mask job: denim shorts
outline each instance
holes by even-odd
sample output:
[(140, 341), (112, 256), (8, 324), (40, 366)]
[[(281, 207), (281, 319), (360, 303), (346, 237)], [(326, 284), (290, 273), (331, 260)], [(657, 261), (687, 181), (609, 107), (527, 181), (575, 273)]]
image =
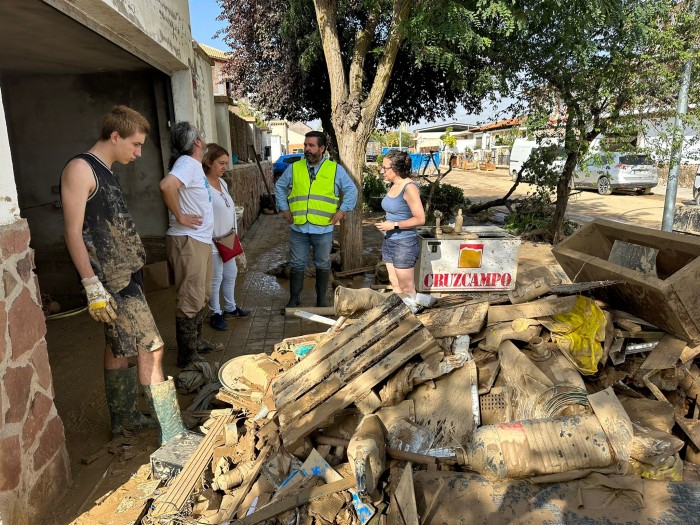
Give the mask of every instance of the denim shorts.
[(419, 244), (418, 237), (414, 235), (409, 237), (393, 237), (385, 238), (382, 248), (382, 261), (391, 264), (396, 268), (401, 269), (408, 269), (414, 267), (419, 256)]

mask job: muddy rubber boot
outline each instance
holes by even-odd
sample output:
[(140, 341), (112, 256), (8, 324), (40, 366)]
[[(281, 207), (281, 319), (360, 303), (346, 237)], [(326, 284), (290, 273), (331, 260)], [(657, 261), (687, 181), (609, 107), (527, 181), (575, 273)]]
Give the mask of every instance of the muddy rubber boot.
[(142, 414), (138, 408), (138, 401), (139, 385), (136, 365), (127, 368), (114, 370), (104, 370), (105, 392), (106, 398), (111, 420), (111, 436), (115, 437), (128, 431), (135, 432), (149, 428), (154, 428), (158, 425), (155, 420)]
[(292, 270), (290, 274), (290, 298), (285, 308), (289, 308), (296, 307), (301, 305), (301, 295), (303, 288), (305, 271)]
[(329, 280), (331, 271), (327, 270), (316, 269), (316, 279), (315, 284), (317, 301), (316, 302), (316, 307), (326, 307), (330, 306), (328, 302), (327, 293)]
[(160, 440), (161, 444), (165, 444), (173, 438), (178, 435), (188, 431), (182, 421), (173, 378), (169, 375), (166, 381), (157, 384), (145, 385), (144, 387), (147, 397), (160, 429)]
[(203, 309), (198, 312), (194, 318), (197, 320), (197, 338), (196, 349), (198, 353), (203, 354), (208, 353), (215, 350), (223, 350), (224, 345), (220, 343), (216, 344), (210, 342), (203, 339), (202, 335), (203, 329), (203, 324), (205, 316), (204, 311), (206, 309)]
[(176, 317), (176, 338), (178, 350), (177, 359), (177, 366), (183, 368), (195, 361), (205, 361), (197, 352), (197, 317), (187, 318)]

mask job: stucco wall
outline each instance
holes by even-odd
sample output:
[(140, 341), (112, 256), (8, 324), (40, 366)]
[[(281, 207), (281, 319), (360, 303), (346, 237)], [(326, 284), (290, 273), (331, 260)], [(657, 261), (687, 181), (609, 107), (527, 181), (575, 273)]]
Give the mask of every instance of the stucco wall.
[(117, 74), (7, 77), (3, 79), (3, 92), (17, 189), (22, 216), (27, 219), (32, 233), (32, 246), (36, 251), (36, 264), (42, 290), (60, 302), (71, 301), (65, 295), (79, 295), (81, 287), (64, 243), (62, 210), (53, 204), (59, 200), (58, 187), (61, 170), (70, 157), (91, 147), (97, 138), (101, 118), (116, 103), (125, 104), (141, 112), (151, 122), (151, 132), (143, 148), (141, 158), (126, 166), (115, 164), (113, 168), (123, 188), (126, 200), (141, 236), (162, 236), (167, 226), (167, 216), (158, 185), (164, 174), (160, 145), (153, 77), (157, 72), (125, 72)]
[(63, 12), (162, 71), (169, 73), (187, 68), (191, 55), (191, 36), (188, 0), (42, 0)]
[(197, 43), (192, 43), (195, 48), (191, 64), (192, 81), (195, 106), (196, 117), (195, 121), (197, 126), (205, 131), (208, 141), (216, 142), (218, 137), (215, 120), (215, 113), (214, 94), (212, 88), (212, 65), (210, 60), (203, 52), (199, 50)]
[(0, 90), (0, 226), (15, 222), (19, 217), (19, 212), (17, 192), (15, 182), (7, 129), (5, 119), (4, 105), (2, 98), (2, 93)]

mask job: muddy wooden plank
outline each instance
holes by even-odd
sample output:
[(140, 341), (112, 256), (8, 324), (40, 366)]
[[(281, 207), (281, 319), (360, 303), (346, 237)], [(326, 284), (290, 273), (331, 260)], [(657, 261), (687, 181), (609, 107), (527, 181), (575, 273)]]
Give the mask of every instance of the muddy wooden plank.
[(700, 354), (700, 346), (687, 346), (681, 353), (680, 359), (684, 364), (693, 359)]
[(285, 445), (291, 445), (325, 423), (332, 416), (366, 394), (367, 391), (385, 379), (414, 356), (438, 344), (425, 328), (414, 335), (402, 345), (371, 368), (356, 378), (312, 411), (294, 421), (289, 427), (281, 432)]
[(273, 392), (278, 393), (293, 384), (315, 366), (351, 341), (357, 338), (370, 326), (382, 318), (393, 309), (403, 307), (405, 312), (409, 312), (408, 308), (397, 295), (392, 295), (385, 302), (362, 315), (355, 323), (345, 328), (331, 340), (321, 345), (317, 345), (303, 360), (284, 373), (279, 375), (273, 383)]
[(337, 278), (340, 278), (348, 276), (355, 275), (362, 273), (374, 272), (374, 266), (367, 266), (359, 268), (353, 270), (337, 272), (334, 272), (334, 276)]
[[(274, 385), (275, 401), (278, 408), (284, 406), (293, 400), (297, 399), (320, 383), (331, 374), (341, 363), (354, 359), (361, 354), (368, 348), (385, 337), (388, 332), (394, 329), (402, 323), (406, 317), (413, 317), (408, 308), (403, 304), (385, 313), (381, 319), (365, 328), (351, 340), (338, 347), (324, 359), (308, 367), (307, 360), (315, 355), (315, 349), (304, 359), (289, 370), (290, 372), (299, 367), (306, 369), (303, 375), (298, 376), (294, 382), (281, 390), (276, 390)], [(334, 339), (320, 348), (321, 352), (328, 346), (338, 346)]]
[(686, 342), (669, 334), (665, 334), (659, 341), (657, 345), (651, 352), (647, 358), (641, 366), (641, 368), (651, 370), (659, 370), (673, 368), (680, 358), (682, 353), (686, 346)]
[(188, 501), (196, 484), (200, 479), (203, 472), (209, 465), (212, 459), (214, 446), (217, 441), (222, 439), (224, 426), (236, 420), (234, 416), (217, 417), (206, 435), (180, 472), (171, 483), (167, 492), (155, 500), (150, 515), (156, 517), (180, 511)]
[(256, 412), (260, 410), (261, 404), (256, 402), (249, 397), (235, 393), (226, 389), (222, 388), (215, 396), (216, 399), (229, 404), (236, 408), (248, 411), (249, 412)]
[(570, 296), (562, 298), (545, 299), (522, 304), (514, 305), (491, 306), (488, 310), (487, 323), (489, 325), (501, 322), (510, 321), (521, 318), (529, 319), (542, 317), (569, 312), (574, 306), (578, 296)]
[(300, 416), (312, 409), (318, 404), (329, 397), (346, 385), (337, 374), (333, 374), (320, 384), (315, 387), (312, 392), (306, 394), (313, 394), (316, 400), (315, 404), (305, 395), (283, 406), (278, 406), (278, 416), (281, 427), (283, 428), (295, 418)]
[(419, 525), (417, 508), (413, 483), (412, 467), (411, 463), (407, 463), (396, 486), (395, 490), (391, 493), (389, 507), (387, 513), (387, 525)]
[(356, 480), (352, 477), (348, 477), (335, 482), (315, 487), (304, 489), (293, 495), (274, 501), (251, 514), (236, 521), (237, 524), (244, 525), (255, 525), (274, 517), (282, 513), (299, 507), (309, 502), (322, 497), (356, 487)]
[(434, 308), (418, 315), (418, 318), (434, 337), (438, 338), (472, 334), (480, 331), (482, 327), (489, 308), (489, 302), (481, 302), (472, 304), (460, 305), (452, 307), (438, 308)]
[[(424, 329), (416, 319), (406, 319), (402, 324), (385, 334), (378, 342), (364, 350), (363, 353), (345, 361), (341, 365), (328, 377), (327, 373), (318, 372), (326, 377), (324, 381), (310, 389), (297, 399), (286, 405), (276, 402), (281, 424), (283, 428), (296, 418), (314, 408), (360, 374), (368, 369), (375, 363), (394, 350), (417, 332)], [(312, 374), (317, 373), (315, 368)]]

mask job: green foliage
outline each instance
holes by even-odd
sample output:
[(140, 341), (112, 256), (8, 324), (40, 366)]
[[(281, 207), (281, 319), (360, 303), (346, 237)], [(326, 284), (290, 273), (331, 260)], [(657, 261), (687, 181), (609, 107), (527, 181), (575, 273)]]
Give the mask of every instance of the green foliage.
[(447, 127), (445, 133), (440, 136), (440, 140), (448, 147), (452, 149), (456, 148), (457, 140), (451, 133), (454, 129), (451, 127)]
[[(534, 193), (519, 201), (515, 205), (512, 212), (507, 216), (505, 224), (505, 229), (515, 234), (519, 235), (537, 230), (542, 232), (538, 237), (551, 241), (547, 233), (550, 229), (552, 225), (552, 220), (554, 215), (555, 205), (552, 201), (550, 193), (542, 188), (538, 188)], [(577, 224), (567, 220), (564, 222), (563, 231), (564, 235), (570, 235), (576, 230)]]
[(511, 110), (516, 115), (527, 109), (529, 134), (539, 139), (545, 135), (558, 137), (565, 149), (566, 161), (555, 180), (543, 177), (541, 183), (548, 187), (556, 183), (557, 195), (552, 232), (554, 240), (561, 238), (569, 192), (569, 185), (577, 163), (586, 155), (591, 143), (597, 136), (611, 133), (635, 136), (650, 108), (658, 109), (674, 107), (678, 83), (669, 81), (671, 71), (677, 79), (682, 65), (672, 56), (681, 54), (671, 49), (687, 49), (694, 38), (667, 37), (673, 25), (674, 2), (666, 0), (582, 0), (563, 2), (559, 0), (514, 0), (513, 15), (518, 22), (512, 32), (493, 34), (493, 44), (487, 49), (500, 78), (501, 92), (518, 98)]
[[(452, 185), (441, 183), (434, 192), (431, 203), (431, 209), (430, 216), (426, 216), (426, 224), (434, 224), (435, 220), (433, 214), (435, 210), (441, 211), (445, 219), (456, 216), (458, 208), (465, 208), (471, 203), (465, 197), (462, 189)], [(425, 206), (430, 190), (430, 184), (420, 183), (420, 192), (422, 201)]]
[(398, 147), (401, 145), (405, 147), (409, 145), (410, 139), (410, 135), (406, 133), (401, 134), (398, 130), (381, 131), (374, 129), (370, 135), (370, 140), (379, 141), (382, 147)]
[(381, 201), (387, 192), (387, 187), (380, 173), (378, 166), (371, 166), (365, 165), (363, 173), (362, 187), (363, 203), (363, 211), (382, 211)]

